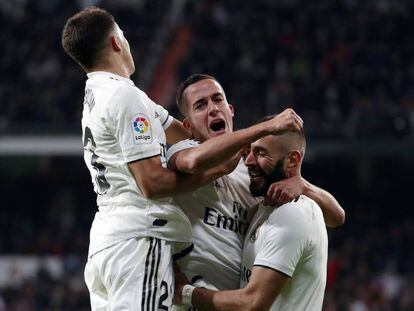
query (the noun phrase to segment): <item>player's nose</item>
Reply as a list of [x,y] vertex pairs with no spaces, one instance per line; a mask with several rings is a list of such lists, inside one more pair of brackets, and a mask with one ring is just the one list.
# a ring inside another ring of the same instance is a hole
[[214,115],[218,113],[219,112],[219,108],[218,107],[213,101],[209,100],[209,113],[210,115]]

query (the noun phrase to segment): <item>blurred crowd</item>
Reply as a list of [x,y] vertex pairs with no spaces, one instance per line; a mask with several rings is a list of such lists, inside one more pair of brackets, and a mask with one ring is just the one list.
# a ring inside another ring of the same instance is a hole
[[[259,119],[265,114],[275,113],[288,106],[293,107],[305,117],[308,135],[349,139],[402,138],[413,134],[414,118],[414,46],[410,33],[413,24],[414,2],[407,0],[342,0],[338,1],[322,0],[315,1],[297,0],[218,1],[214,0],[194,1],[188,0],[178,22],[172,23],[165,41],[174,40],[175,28],[181,26],[187,28],[193,38],[186,47],[185,55],[173,73],[178,81],[193,73],[206,72],[215,75],[223,84],[236,108],[236,120],[239,127],[245,126]],[[97,4],[111,11],[119,22],[130,42],[137,65],[137,72],[133,78],[137,82],[157,77],[140,76],[140,70],[151,56],[150,48],[172,2],[159,0],[108,0],[48,1],[21,0],[16,2],[0,1],[1,39],[4,43],[0,65],[4,78],[0,83],[0,133],[55,130],[70,131],[78,127],[83,94],[82,90],[85,77],[79,68],[64,54],[60,45],[61,29],[67,17],[85,5]],[[171,108],[176,115],[178,110]]]
[[189,8],[186,20],[194,33],[193,43],[188,52],[188,56],[181,68],[181,78],[192,72],[209,72],[218,76],[233,100],[240,125],[246,126],[253,119],[280,111],[286,107],[294,107],[304,118],[308,135],[357,139],[372,139],[378,137],[400,137],[412,134],[414,122],[414,47],[409,30],[413,25],[414,2],[410,1],[374,0],[360,1],[352,0],[332,1],[328,0],[234,1],[204,1]]
[[76,1],[54,0],[25,0],[13,1],[1,0],[0,5],[0,24],[2,28],[0,39],[7,43],[1,51],[0,66],[3,78],[0,82],[0,134],[26,134],[55,132],[70,133],[78,129],[82,110],[84,84],[86,76],[79,66],[65,54],[61,45],[61,32],[67,19],[86,5],[99,5],[109,10],[119,21],[123,30],[131,43],[131,51],[138,62],[146,55],[149,43],[157,24],[163,19],[163,14],[169,2],[160,0],[153,1],[127,0],[118,1],[114,0],[80,0]]
[[[174,73],[175,83],[193,73],[204,72],[216,76],[223,85],[236,113],[236,126],[242,127],[290,105],[304,117],[307,136],[355,140],[412,139],[414,124],[414,42],[409,34],[413,25],[414,3],[408,0],[343,0],[337,1],[273,0],[240,1],[188,0],[176,27],[185,27],[191,34],[191,39]],[[339,157],[332,161],[323,157],[305,165],[305,177],[335,194],[348,213],[344,227],[329,231],[330,243],[325,311],[414,311],[414,251],[413,247],[414,222],[410,208],[405,199],[410,192],[412,164],[404,159],[377,159],[365,167],[358,158]],[[153,36],[172,1],[158,0],[82,0],[75,1],[53,0],[0,0],[0,38],[3,42],[0,63],[3,78],[0,82],[0,134],[27,134],[53,132],[79,133],[84,77],[82,71],[64,54],[60,45],[61,30],[66,18],[87,4],[101,5],[113,13],[128,37],[137,65],[136,84],[140,86],[140,68],[145,64]],[[34,276],[16,283],[0,286],[0,310],[89,310],[89,301],[82,274],[87,255],[89,228],[96,209],[89,173],[80,158],[35,158],[3,157],[0,162],[0,195],[3,199],[0,209],[0,254],[47,256],[52,255],[60,256],[64,267],[63,274],[58,277],[41,268]],[[171,113],[178,116],[178,111],[171,105]],[[175,32],[171,29],[171,41]]]

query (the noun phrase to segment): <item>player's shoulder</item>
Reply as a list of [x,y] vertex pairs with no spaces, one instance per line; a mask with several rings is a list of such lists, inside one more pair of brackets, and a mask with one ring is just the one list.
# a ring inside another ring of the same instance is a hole
[[269,216],[269,221],[272,223],[282,224],[285,225],[290,224],[298,226],[305,226],[313,222],[317,218],[323,218],[322,213],[317,203],[313,200],[305,195],[302,195],[297,198],[291,202],[285,204],[279,207],[274,209]]

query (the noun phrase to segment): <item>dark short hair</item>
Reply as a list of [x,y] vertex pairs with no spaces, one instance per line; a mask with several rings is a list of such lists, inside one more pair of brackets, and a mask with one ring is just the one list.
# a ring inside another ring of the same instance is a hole
[[202,80],[209,79],[216,81],[218,83],[217,79],[214,77],[210,75],[206,74],[194,74],[190,76],[179,85],[176,95],[176,103],[180,111],[185,116],[183,94],[186,89],[191,85]]
[[91,6],[79,12],[68,19],[63,29],[61,42],[64,49],[69,56],[70,56],[84,68],[89,68],[95,65],[100,53],[105,45],[105,42],[113,28],[115,24],[114,17],[107,11],[97,7]]

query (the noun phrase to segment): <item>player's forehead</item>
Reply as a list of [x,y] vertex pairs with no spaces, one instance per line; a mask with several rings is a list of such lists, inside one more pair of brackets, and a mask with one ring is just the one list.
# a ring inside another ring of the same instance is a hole
[[220,94],[225,96],[224,92],[221,86],[217,81],[210,79],[204,79],[199,81],[188,86],[184,93],[186,97],[187,101],[190,105],[196,102],[201,99],[210,97],[216,94]]
[[278,137],[273,135],[269,135],[264,137],[263,137],[252,143],[250,147],[252,151],[259,150],[265,150],[270,153],[278,151],[280,143],[278,141]]

